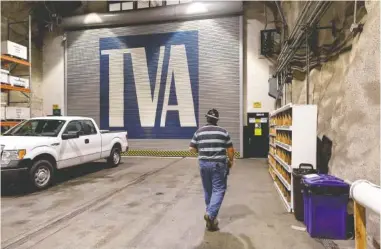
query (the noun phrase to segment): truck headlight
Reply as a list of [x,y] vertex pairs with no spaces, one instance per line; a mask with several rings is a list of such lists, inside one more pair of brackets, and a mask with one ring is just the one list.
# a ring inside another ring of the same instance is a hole
[[20,150],[5,150],[2,152],[1,159],[1,164],[9,164],[10,161],[15,160],[19,160],[23,159],[26,153],[26,150],[24,149]]

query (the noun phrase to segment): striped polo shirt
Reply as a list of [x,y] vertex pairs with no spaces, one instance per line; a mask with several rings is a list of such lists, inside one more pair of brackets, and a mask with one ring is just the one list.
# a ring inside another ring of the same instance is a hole
[[197,130],[194,135],[190,144],[190,147],[194,148],[198,150],[198,159],[202,161],[222,162],[226,162],[227,157],[226,153],[226,149],[233,146],[231,139],[227,131],[221,127],[207,124],[207,125]]

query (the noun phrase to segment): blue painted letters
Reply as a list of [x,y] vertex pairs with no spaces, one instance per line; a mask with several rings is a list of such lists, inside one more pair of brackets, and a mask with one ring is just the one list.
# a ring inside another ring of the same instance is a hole
[[101,129],[127,129],[130,138],[143,139],[190,139],[198,126],[199,99],[198,68],[198,31],[183,31],[170,33],[103,38],[100,39],[100,101]]

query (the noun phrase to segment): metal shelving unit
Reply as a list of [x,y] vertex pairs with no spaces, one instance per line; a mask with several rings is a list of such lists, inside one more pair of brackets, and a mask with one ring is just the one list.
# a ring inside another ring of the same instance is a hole
[[[27,67],[28,69],[28,75],[22,75],[22,78],[27,78],[29,81],[29,87],[27,88],[15,86],[2,82],[1,82],[0,88],[1,92],[7,92],[7,106],[10,106],[10,104],[16,104],[20,102],[11,102],[10,92],[15,91],[22,93],[26,97],[26,101],[20,103],[27,104],[29,111],[29,116],[31,116],[31,101],[32,77],[32,69],[31,64],[32,60],[31,45],[32,45],[31,38],[31,16],[29,16],[27,21],[8,23],[7,29],[8,36],[8,40],[10,40],[10,26],[17,24],[28,24],[28,33],[27,37],[28,43],[28,60],[17,58],[7,54],[1,54],[0,58],[1,60],[1,68],[9,71],[9,75],[12,75],[12,71],[18,66]],[[6,120],[1,120],[0,125],[2,130],[7,127],[9,128],[17,124],[23,120],[10,120],[4,119]]]
[[297,105],[289,104],[276,110],[270,114],[270,124],[273,134],[270,138],[269,165],[269,170],[274,182],[275,187],[280,196],[280,198],[286,209],[289,213],[293,211],[293,200],[294,196],[293,189],[293,179],[292,170],[298,168],[301,163],[311,164],[316,170],[316,153],[317,119],[317,105]]

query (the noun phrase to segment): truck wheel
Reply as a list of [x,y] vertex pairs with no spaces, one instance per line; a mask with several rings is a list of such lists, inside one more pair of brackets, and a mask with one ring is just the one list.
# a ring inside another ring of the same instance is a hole
[[114,146],[109,157],[107,160],[109,166],[112,167],[116,167],[120,164],[121,160],[121,152],[119,148]]
[[50,161],[42,159],[35,162],[30,170],[29,174],[30,182],[31,183],[33,188],[39,190],[45,189],[50,186],[53,180],[53,176],[54,172],[52,164]]

